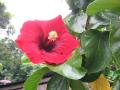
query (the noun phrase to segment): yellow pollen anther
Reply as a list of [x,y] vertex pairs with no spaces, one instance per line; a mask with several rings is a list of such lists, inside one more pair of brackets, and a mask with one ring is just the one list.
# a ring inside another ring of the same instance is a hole
[[48,38],[49,40],[54,41],[58,38],[58,35],[56,31],[51,31],[50,33],[49,31]]

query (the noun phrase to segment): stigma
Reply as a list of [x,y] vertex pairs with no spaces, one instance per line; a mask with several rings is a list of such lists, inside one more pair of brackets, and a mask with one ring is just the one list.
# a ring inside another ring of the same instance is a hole
[[55,41],[58,37],[58,35],[56,31],[50,31],[48,34],[48,39],[51,41]]

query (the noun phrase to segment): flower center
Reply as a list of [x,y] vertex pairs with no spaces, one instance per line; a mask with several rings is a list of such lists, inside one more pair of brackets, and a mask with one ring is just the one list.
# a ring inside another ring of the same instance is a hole
[[50,52],[55,46],[55,41],[58,37],[58,36],[57,32],[53,30],[54,31],[50,31],[48,34],[48,38],[47,36],[46,40],[43,41],[43,42],[39,44],[39,48],[41,49],[41,48],[48,52]]
[[48,38],[50,41],[55,41],[58,37],[58,35],[56,31],[51,31],[50,33],[49,31]]

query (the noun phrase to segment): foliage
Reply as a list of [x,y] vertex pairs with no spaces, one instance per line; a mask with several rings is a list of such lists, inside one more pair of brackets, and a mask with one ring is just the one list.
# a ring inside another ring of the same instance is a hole
[[61,76],[57,74],[55,75],[53,76],[55,77],[52,77],[47,85],[48,89],[47,87],[47,90],[69,90],[69,84],[66,78]]
[[[27,90],[37,90],[37,85],[38,87],[39,82],[42,78],[44,74],[48,72],[50,70],[47,68],[42,68],[34,72],[34,74],[33,74],[28,78],[24,84],[24,88]],[[31,86],[31,87],[30,88],[30,86]]]
[[[10,40],[10,36],[12,36],[15,32],[14,26],[12,25],[11,24],[9,21],[11,17],[11,14],[8,12],[6,12],[6,8],[4,4],[5,3],[1,3],[0,1],[0,32],[4,32],[2,31],[6,32],[7,36],[4,37],[6,38],[0,38],[0,80],[5,80],[3,79],[9,80],[13,82],[23,81],[24,80],[30,75],[31,75],[32,71],[33,73],[35,69],[36,71],[38,67],[37,66],[33,67],[33,65],[22,65],[21,62],[21,57],[23,54],[17,47],[16,49],[16,45],[15,43],[11,38]],[[4,85],[2,84],[0,84],[0,85]]]
[[[78,50],[76,50],[73,52],[73,56],[72,54],[71,57],[67,60],[69,61],[67,61],[63,64],[54,66],[52,65],[47,65],[47,66],[50,70],[59,74],[70,79],[72,79],[77,80],[82,78],[86,73],[87,72],[86,69],[81,66],[82,61],[81,63],[81,61],[82,59]],[[75,60],[77,61],[74,61]]]
[[1,28],[5,29],[9,23],[9,19],[11,18],[11,14],[8,12],[6,12],[6,8],[4,4],[5,3],[0,2],[0,28]]
[[32,65],[24,65],[24,64],[22,65],[20,60],[22,55],[22,52],[18,49],[15,47],[15,45],[14,41],[8,38],[4,38],[6,39],[1,39],[0,42],[0,52],[1,50],[0,55],[0,78],[1,80],[6,79],[13,81],[11,82],[16,82],[25,80],[29,75],[31,75],[32,72],[37,69],[37,66],[33,67]]
[[[2,79],[7,77],[10,76],[9,74],[11,74],[11,72],[14,72],[16,70],[16,68],[12,66],[16,66],[19,62],[16,62],[15,59],[16,59],[15,55],[13,55],[13,53],[11,53],[11,51],[7,45],[7,44],[4,43],[7,43],[7,40],[2,40],[0,41],[0,51],[2,52],[0,53],[0,61],[3,66],[3,70],[1,71],[0,76],[1,76],[0,79]],[[11,44],[11,43],[10,43]],[[9,45],[9,44],[8,45]]]

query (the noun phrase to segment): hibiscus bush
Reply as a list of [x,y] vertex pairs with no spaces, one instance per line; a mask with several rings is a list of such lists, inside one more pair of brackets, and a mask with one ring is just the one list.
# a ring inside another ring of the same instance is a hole
[[16,41],[17,46],[25,53],[24,58],[21,59],[24,64],[31,64],[39,66],[39,69],[32,74],[26,81],[24,84],[24,90],[37,90],[37,87],[40,82],[45,74],[49,72],[53,73],[50,79],[47,84],[47,90],[89,90],[90,88],[93,90],[119,90],[120,88],[120,51],[120,4],[119,0],[66,0],[72,12],[68,16],[63,19],[60,15],[50,20],[42,21],[40,20],[28,21],[24,23],[21,29],[20,35],[18,37]]

